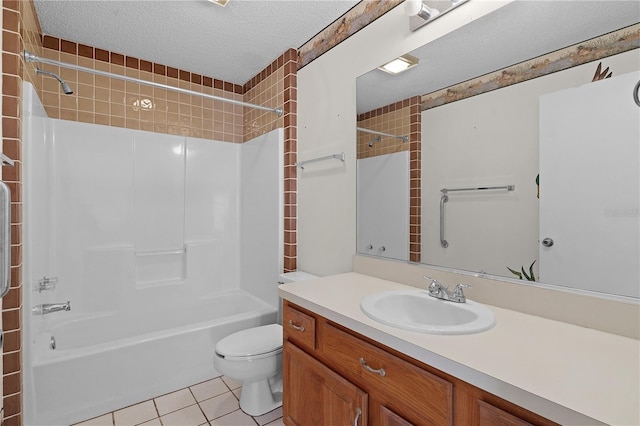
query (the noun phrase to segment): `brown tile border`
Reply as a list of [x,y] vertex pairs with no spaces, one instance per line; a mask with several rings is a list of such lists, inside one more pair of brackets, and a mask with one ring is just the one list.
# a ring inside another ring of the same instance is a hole
[[310,63],[314,60],[374,21],[404,1],[405,0],[366,0],[359,3],[307,42],[298,48],[298,69],[302,68]]
[[73,54],[90,59],[94,59],[125,67],[154,73],[154,74],[166,76],[209,87],[214,87],[237,94],[243,95],[245,93],[244,86],[204,76],[184,70],[179,69],[133,57],[73,42],[47,35],[43,35],[43,47],[61,52]]
[[596,38],[555,51],[485,75],[427,94],[422,95],[422,110],[425,110],[478,95],[560,71],[627,51],[640,48],[640,24],[635,24],[630,26]]

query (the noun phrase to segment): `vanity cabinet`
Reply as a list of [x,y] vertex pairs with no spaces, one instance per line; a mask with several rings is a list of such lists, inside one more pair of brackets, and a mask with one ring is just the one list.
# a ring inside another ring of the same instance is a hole
[[284,422],[288,425],[366,425],[379,426],[462,425],[493,426],[556,425],[550,421],[447,374],[369,339],[285,300],[283,315],[284,343],[283,360],[284,397],[283,401]]
[[313,425],[321,426],[330,425],[367,425],[368,394],[334,372],[289,342],[284,342],[283,349],[283,381],[287,390],[284,395],[284,406],[287,407],[284,414],[285,424],[302,426]]

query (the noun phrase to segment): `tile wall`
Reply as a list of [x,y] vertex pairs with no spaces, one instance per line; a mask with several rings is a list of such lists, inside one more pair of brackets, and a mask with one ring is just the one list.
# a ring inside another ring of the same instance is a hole
[[[11,211],[12,215],[11,268],[11,291],[2,299],[2,314],[4,339],[3,354],[3,388],[4,426],[22,425],[22,288],[22,204],[21,193],[22,171],[21,109],[22,97],[22,82],[24,66],[22,52],[24,48],[38,46],[40,29],[32,2],[23,1],[6,1],[2,2],[3,35],[2,58],[2,118],[3,122],[2,149],[5,154],[16,161],[14,166],[2,166],[2,178],[10,187],[12,194]],[[31,79],[32,75],[26,72],[25,79]]]
[[359,127],[398,136],[409,136],[409,141],[405,142],[398,138],[380,136],[380,140],[374,143],[373,147],[369,147],[369,143],[379,135],[357,131],[357,158],[361,159],[403,151],[410,151],[410,225],[409,234],[410,238],[409,257],[410,262],[420,262],[421,252],[421,123],[420,96],[416,96],[358,115],[357,122]]

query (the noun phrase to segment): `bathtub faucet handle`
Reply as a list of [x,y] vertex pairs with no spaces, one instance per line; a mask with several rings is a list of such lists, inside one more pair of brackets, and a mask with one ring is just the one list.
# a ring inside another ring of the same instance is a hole
[[56,285],[58,281],[58,277],[48,277],[44,276],[43,278],[37,281],[34,285],[34,291],[36,291],[40,293],[43,291],[51,290],[55,289]]

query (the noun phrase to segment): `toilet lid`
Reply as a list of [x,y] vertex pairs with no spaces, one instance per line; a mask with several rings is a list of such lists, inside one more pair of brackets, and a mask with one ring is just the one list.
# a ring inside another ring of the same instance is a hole
[[283,344],[283,330],[281,325],[277,324],[272,324],[264,326],[256,327],[240,331],[232,334],[224,338],[217,343],[214,350],[220,355],[226,357],[243,357],[259,355],[275,351],[281,349]]

